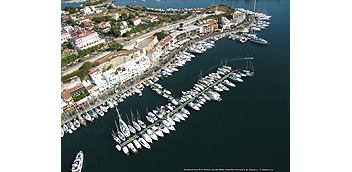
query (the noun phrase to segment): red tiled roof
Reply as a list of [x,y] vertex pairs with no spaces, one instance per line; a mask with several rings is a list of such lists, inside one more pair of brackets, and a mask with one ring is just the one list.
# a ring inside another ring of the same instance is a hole
[[84,87],[83,84],[80,84],[76,86],[67,90],[68,89],[63,90],[61,93],[62,98],[64,98],[64,100],[67,100],[71,98],[71,95],[69,93],[80,88]]
[[97,69],[93,71],[88,74],[91,75],[95,73],[95,72],[99,72],[101,70]]
[[154,48],[152,49],[147,52],[149,54],[153,54],[156,50],[156,48]]

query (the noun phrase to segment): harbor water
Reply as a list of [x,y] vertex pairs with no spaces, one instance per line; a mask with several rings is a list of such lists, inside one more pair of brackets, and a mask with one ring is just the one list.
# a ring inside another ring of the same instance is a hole
[[[258,1],[256,3],[256,9],[265,7],[271,17],[270,25],[267,29],[257,33],[257,35],[269,41],[269,45],[261,45],[250,42],[244,44],[225,38],[217,41],[214,48],[198,55],[172,75],[157,82],[172,92],[173,97],[181,97],[181,91],[189,90],[197,80],[201,70],[203,76],[215,71],[222,63],[237,69],[245,67],[247,61],[241,58],[254,56],[253,63],[255,71],[255,76],[243,78],[244,83],[237,83],[235,88],[230,88],[230,91],[221,93],[222,102],[211,101],[204,104],[200,111],[194,111],[187,107],[191,114],[184,122],[176,123],[176,130],[153,142],[150,150],[142,148],[137,155],[131,153],[128,157],[122,152],[117,151],[115,147],[116,143],[111,136],[111,128],[116,131],[114,120],[118,120],[116,111],[111,109],[92,123],[87,122],[87,127],[82,126],[71,134],[66,134],[61,140],[61,171],[68,172],[76,155],[81,149],[84,153],[83,172],[111,171],[136,172],[145,171],[176,172],[191,168],[202,169],[216,169],[269,168],[275,171],[290,171],[290,17],[290,6],[289,1]],[[141,119],[147,124],[149,124],[145,118],[146,108],[150,111],[157,106],[165,105],[167,100],[146,87],[143,92],[143,96],[133,95],[117,106],[123,119],[127,121],[126,114],[130,116],[130,108],[135,116],[138,109]],[[212,5],[213,1],[205,1],[201,5],[195,1],[154,1],[146,0],[147,7],[160,8],[186,8],[205,7]],[[253,1],[214,1],[215,4],[224,4],[234,8],[241,7],[246,9],[253,10]],[[134,1],[115,1],[124,6]]]

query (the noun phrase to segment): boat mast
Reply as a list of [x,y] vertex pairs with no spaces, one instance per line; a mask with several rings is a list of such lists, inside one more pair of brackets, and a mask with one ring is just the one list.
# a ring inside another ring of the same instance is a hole
[[117,132],[119,131],[118,126],[116,120],[114,120]]
[[248,64],[249,58],[247,53],[247,60],[246,71],[248,71]]
[[138,110],[137,111],[137,120],[141,119],[140,118]]
[[131,120],[134,121],[134,117],[131,109],[130,108],[131,114]]
[[129,125],[131,125],[131,123],[128,117],[127,112],[126,115]]
[[256,1],[256,0],[254,2],[254,11],[255,13]]
[[250,63],[252,67],[253,71],[252,73],[254,74],[254,67],[251,60],[250,59]]
[[200,73],[198,79],[199,81],[202,77],[202,70],[200,70]]

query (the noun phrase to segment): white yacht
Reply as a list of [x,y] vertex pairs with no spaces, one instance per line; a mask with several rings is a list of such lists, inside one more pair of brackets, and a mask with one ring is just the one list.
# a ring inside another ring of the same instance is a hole
[[176,122],[180,122],[180,119],[175,115],[174,114],[171,118],[172,120]]
[[199,111],[200,110],[198,106],[197,106],[192,102],[190,102],[189,104],[188,102],[188,106],[197,111]]
[[97,119],[98,117],[97,113],[95,111],[91,110],[88,111],[88,112],[91,117]]
[[74,172],[81,172],[82,167],[83,163],[84,156],[83,151],[79,151],[77,154],[75,159],[72,165],[71,171]]
[[164,135],[162,131],[157,127],[156,126],[152,126],[151,128],[155,133],[156,135],[160,137],[164,137]]
[[138,153],[137,149],[133,146],[133,142],[132,144],[131,142],[127,144],[127,146],[132,152],[136,154],[137,153]]
[[63,124],[63,129],[65,133],[67,133],[69,128],[68,128],[66,124]]
[[173,121],[168,115],[167,118],[164,120],[167,120],[171,125],[175,125],[176,124],[175,121]]
[[129,151],[127,147],[125,146],[122,147],[123,152],[127,155],[129,155]]
[[109,107],[109,108],[113,108],[114,106],[114,104],[112,102],[108,101],[107,102],[107,103]]
[[121,151],[122,148],[121,147],[118,143],[115,147],[118,151]]
[[103,116],[104,116],[104,111],[103,113],[100,109],[96,108],[95,107],[95,111],[96,111],[98,115]]
[[163,132],[168,134],[169,133],[170,133],[169,129],[166,127],[162,125],[160,125],[160,130]]
[[115,142],[119,143],[120,145],[121,141],[112,129],[112,134],[111,134]]
[[64,135],[64,131],[62,127],[61,128],[61,137],[65,136]]
[[242,82],[244,81],[240,78],[236,77],[237,76],[233,74],[233,75],[229,77],[230,79],[236,82]]
[[146,128],[146,124],[142,121],[141,120],[137,120],[139,125],[140,125],[141,128],[145,129]]
[[148,145],[148,141],[147,143],[143,138],[139,138],[138,141],[142,146],[148,149],[150,149],[151,148],[149,144]]
[[154,121],[158,120],[158,119],[155,114],[151,113],[153,112],[149,112],[147,113],[149,117],[151,117]]
[[80,124],[78,120],[76,118],[75,120],[74,118],[73,123],[76,128],[79,128],[80,126]]
[[107,110],[104,106],[100,105],[99,107],[101,111],[106,112],[107,112]]
[[146,140],[148,143],[152,143],[152,139],[149,137],[150,136],[145,133],[142,133],[142,138]]
[[74,131],[76,130],[76,128],[72,122],[70,121],[67,122],[69,128]]
[[224,84],[225,84],[230,87],[236,87],[236,85],[226,79],[221,82]]
[[157,141],[158,139],[157,135],[150,129],[149,130],[148,128],[147,133],[152,139]]
[[149,123],[154,123],[155,122],[153,118],[148,116],[146,116],[147,121],[151,122]]
[[137,149],[141,149],[142,146],[141,145],[137,140],[133,140],[133,142],[135,146]]

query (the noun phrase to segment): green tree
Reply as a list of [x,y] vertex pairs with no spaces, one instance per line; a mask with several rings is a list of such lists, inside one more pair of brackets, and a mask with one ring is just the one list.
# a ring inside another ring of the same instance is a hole
[[89,62],[84,62],[81,67],[83,70],[88,70],[93,67],[93,66],[92,62],[87,61]]
[[153,35],[158,37],[157,38],[159,41],[167,36],[166,35],[164,32],[158,32]]
[[120,17],[124,19],[124,20],[128,19],[127,16],[127,14],[126,13],[122,13]]
[[122,45],[117,42],[113,43],[112,43],[109,45],[110,49],[115,50],[121,50],[123,47],[123,45]]
[[70,12],[68,13],[73,14],[77,11],[75,7],[71,6],[66,6],[64,10]]
[[70,17],[69,16],[69,20],[66,22],[71,25],[76,25],[76,21],[74,20]]

